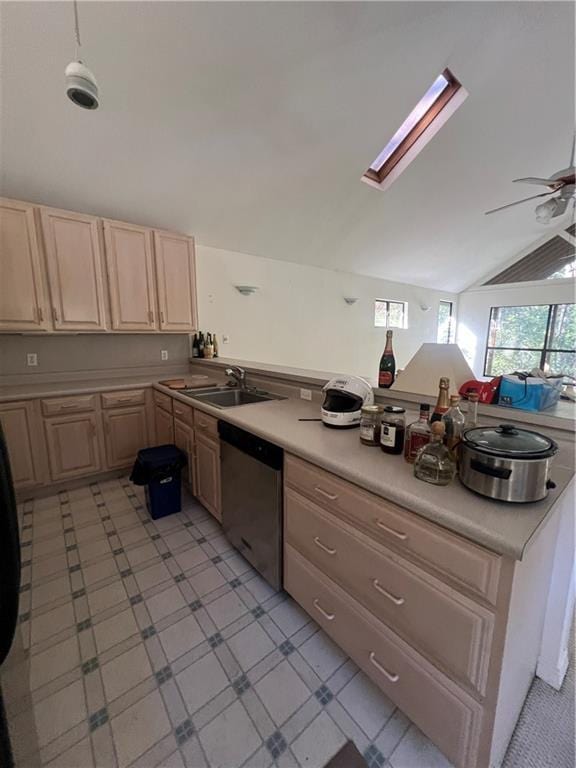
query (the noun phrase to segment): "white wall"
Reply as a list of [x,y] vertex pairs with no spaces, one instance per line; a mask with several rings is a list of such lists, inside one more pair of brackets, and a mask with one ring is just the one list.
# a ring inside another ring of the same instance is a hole
[[482,377],[491,306],[507,306],[539,304],[566,303],[574,302],[576,281],[569,279],[564,280],[542,281],[481,287],[462,292],[459,297],[457,336],[457,342],[461,348],[476,376]]
[[[229,336],[229,344],[221,345],[220,356],[324,371],[353,373],[375,378],[385,339],[385,328],[374,328],[374,302],[376,298],[408,301],[408,328],[394,330],[394,346],[398,367],[404,366],[424,341],[436,341],[437,312],[440,299],[457,300],[455,295],[404,284],[274,260],[202,246],[197,246],[197,270],[200,326],[203,330],[216,332],[220,341],[223,333]],[[260,291],[250,296],[241,296],[233,287],[240,284],[258,286]],[[344,302],[344,296],[357,297],[358,302],[350,306]],[[420,304],[431,306],[430,312],[422,312]]]

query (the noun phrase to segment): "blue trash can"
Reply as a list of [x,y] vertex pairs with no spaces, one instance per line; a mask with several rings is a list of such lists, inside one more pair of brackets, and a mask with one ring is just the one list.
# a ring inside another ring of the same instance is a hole
[[181,471],[187,462],[186,455],[173,444],[139,450],[130,478],[135,485],[145,485],[148,508],[152,518],[157,519],[181,511]]

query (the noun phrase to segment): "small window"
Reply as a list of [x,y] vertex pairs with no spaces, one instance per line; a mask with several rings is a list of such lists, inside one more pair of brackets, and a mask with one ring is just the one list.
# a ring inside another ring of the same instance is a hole
[[407,328],[407,306],[406,302],[377,299],[375,302],[375,319],[374,323],[376,327],[399,328]]
[[576,377],[576,304],[566,304],[493,307],[491,309],[484,373],[485,376],[496,376],[517,371],[528,371],[536,367],[554,374]]
[[437,343],[449,344],[453,342],[454,323],[453,322],[453,302],[443,300],[439,302],[437,333]]
[[[384,189],[383,181],[398,167],[394,179],[417,155],[463,101],[466,97],[467,93],[449,69],[445,69],[436,79],[377,157],[364,174],[363,180]],[[460,90],[459,99],[452,99]],[[399,165],[404,158],[403,164]]]

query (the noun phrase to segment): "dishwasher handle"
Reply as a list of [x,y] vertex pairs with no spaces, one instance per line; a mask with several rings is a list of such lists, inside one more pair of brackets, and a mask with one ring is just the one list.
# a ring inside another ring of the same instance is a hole
[[230,424],[222,420],[218,420],[218,430],[221,441],[231,445],[237,449],[275,470],[281,471],[283,466],[283,452],[282,448],[238,427]]

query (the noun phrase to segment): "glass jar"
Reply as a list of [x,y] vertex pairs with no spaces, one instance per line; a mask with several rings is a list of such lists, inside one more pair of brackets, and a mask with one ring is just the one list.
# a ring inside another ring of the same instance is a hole
[[383,406],[379,405],[370,405],[361,407],[360,434],[360,440],[363,444],[371,446],[378,446],[380,442],[381,419],[383,410]]
[[383,452],[391,454],[401,454],[404,446],[405,430],[405,409],[400,407],[392,406],[386,406],[383,411],[380,436],[380,446]]
[[414,475],[419,479],[432,484],[440,486],[448,485],[453,479],[456,473],[456,463],[448,448],[444,444],[445,426],[443,422],[436,422],[431,425],[432,440],[418,452],[414,464]]

